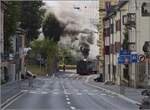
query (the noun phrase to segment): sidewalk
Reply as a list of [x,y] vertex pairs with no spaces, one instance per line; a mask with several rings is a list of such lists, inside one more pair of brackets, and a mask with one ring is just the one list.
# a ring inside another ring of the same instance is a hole
[[109,92],[113,94],[115,94],[124,99],[136,104],[140,104],[143,98],[142,94],[141,96],[141,91],[144,89],[138,89],[127,87],[121,87],[117,85],[107,85],[101,82],[95,82],[94,79],[96,77],[91,77],[87,82],[87,83],[96,87],[98,87],[103,90],[107,92]]
[[28,87],[26,86],[27,84],[26,85],[27,82],[23,80],[19,80],[19,81],[10,82],[6,84],[2,85],[1,86],[1,104],[13,96],[19,93],[20,91],[21,93],[21,91],[24,87]]
[[28,80],[20,80],[16,81],[10,82],[9,83],[2,85],[1,86],[1,95],[0,100],[1,98],[1,104],[2,104],[9,99],[18,94],[18,95],[21,94],[22,89],[23,90],[31,89],[30,88],[28,85]]

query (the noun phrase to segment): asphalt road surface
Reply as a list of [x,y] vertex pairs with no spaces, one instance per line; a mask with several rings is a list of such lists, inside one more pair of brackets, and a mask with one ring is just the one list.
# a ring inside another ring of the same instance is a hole
[[[114,95],[106,93],[105,92],[89,86],[85,84],[84,80],[80,77],[80,79],[76,77],[74,77],[74,74],[67,74],[60,72],[62,73],[58,73],[54,76],[50,77],[42,77],[38,78],[39,82],[34,82],[33,87],[33,88],[26,90],[22,90],[23,94],[19,96],[10,102],[4,107],[3,106],[3,110],[7,110],[11,109],[16,110],[65,110],[138,110],[137,106],[126,101]],[[41,82],[41,84],[38,83]]]

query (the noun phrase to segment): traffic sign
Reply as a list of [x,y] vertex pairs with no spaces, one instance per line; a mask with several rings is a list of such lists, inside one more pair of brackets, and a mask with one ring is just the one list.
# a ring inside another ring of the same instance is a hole
[[138,61],[138,55],[136,54],[131,54],[131,62],[133,63],[137,63]]
[[144,62],[146,59],[145,55],[142,55],[142,54],[138,56],[139,63],[140,62]]
[[124,55],[122,56],[131,55],[131,52],[130,52],[126,50],[121,50],[119,54],[120,56]]
[[127,64],[131,63],[131,59],[129,55],[125,56],[126,55],[123,55],[119,56],[118,60],[118,64]]
[[119,56],[118,60],[118,64],[124,64],[125,62],[124,56]]

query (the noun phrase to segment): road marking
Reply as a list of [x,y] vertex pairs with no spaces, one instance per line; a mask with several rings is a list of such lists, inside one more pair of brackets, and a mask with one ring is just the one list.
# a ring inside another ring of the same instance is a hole
[[88,92],[88,90],[84,89],[83,92]]
[[65,95],[66,98],[68,98],[68,95]]
[[77,95],[82,95],[82,93],[77,93]]
[[12,100],[16,97],[20,95],[22,92],[23,91],[20,92],[17,94],[13,96],[8,99],[2,104],[1,103],[1,107],[8,103],[8,102]]
[[67,102],[68,105],[72,104],[70,103],[72,102]]
[[71,106],[69,107],[73,110],[77,109],[75,107]]
[[59,92],[53,92],[54,96],[55,95],[59,94]]
[[105,94],[99,94],[102,95],[107,95]]
[[86,85],[97,88],[105,92],[110,93],[119,97],[133,104],[140,105],[141,103],[133,100],[127,97],[112,91],[101,87],[96,86],[92,84],[87,83],[85,82]]
[[71,94],[71,93],[64,91],[64,94],[67,95]]
[[22,94],[11,101],[2,108],[0,109],[3,110],[4,110],[13,103],[21,97],[27,93],[24,93]]
[[28,92],[30,90],[21,90],[21,92]]
[[68,101],[71,99],[67,98],[65,99]]

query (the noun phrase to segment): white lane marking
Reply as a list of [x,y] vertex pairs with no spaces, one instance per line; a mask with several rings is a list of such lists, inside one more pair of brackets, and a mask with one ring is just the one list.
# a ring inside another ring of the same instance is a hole
[[71,99],[67,98],[65,99],[68,101]]
[[27,93],[24,93],[14,99],[2,108],[0,109],[3,110],[4,110],[9,106],[16,101],[21,97]]
[[67,102],[68,105],[72,104],[70,103],[72,102]]
[[107,95],[105,94],[99,94],[102,95]]
[[77,109],[75,107],[71,106],[69,107],[73,110]]
[[72,94],[68,92],[64,92],[65,96],[66,95]]
[[77,95],[82,95],[82,93],[77,93]]
[[65,90],[64,84],[63,86],[62,84],[62,88]]
[[53,92],[54,96],[55,95],[59,94],[59,92]]
[[2,104],[0,105],[2,106],[6,104],[11,100],[18,96],[18,95],[22,93],[23,92],[19,92],[19,93],[15,95],[8,99]]
[[88,92],[88,90],[84,89],[83,92]]
[[30,90],[21,90],[21,92],[28,92]]
[[89,95],[96,95],[93,93],[86,93]]
[[42,91],[30,91],[27,93],[36,94],[48,94],[48,92]]

